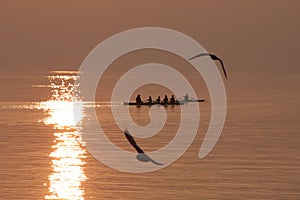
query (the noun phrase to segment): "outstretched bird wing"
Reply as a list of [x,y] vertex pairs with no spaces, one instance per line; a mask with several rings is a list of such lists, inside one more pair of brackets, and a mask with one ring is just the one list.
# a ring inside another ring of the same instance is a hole
[[131,136],[128,130],[125,130],[124,133],[127,139],[131,145],[135,148],[138,153],[144,153],[144,151],[137,145],[135,140],[134,140],[133,136]]
[[194,59],[198,57],[205,56],[209,56],[212,58],[210,59],[217,60],[221,63],[221,64],[223,71],[224,74],[226,79],[227,79],[227,74],[225,68],[225,67],[222,60],[220,58],[213,54],[205,53],[201,53],[199,54],[194,56],[189,59],[190,60]]
[[210,54],[208,53],[202,53],[198,54],[188,59],[190,60],[194,59],[198,57],[205,56],[210,56]]
[[224,74],[227,80],[227,75],[223,62],[220,58],[213,54],[209,54],[212,59],[214,60],[218,60],[221,64]]
[[150,158],[149,161],[156,165],[163,165],[163,164],[156,161],[149,157]]

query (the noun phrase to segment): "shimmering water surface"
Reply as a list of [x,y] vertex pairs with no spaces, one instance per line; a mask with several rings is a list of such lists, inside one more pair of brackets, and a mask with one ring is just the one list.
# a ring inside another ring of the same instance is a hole
[[[0,180],[0,199],[178,199],[298,199],[300,195],[300,160],[299,137],[300,119],[299,93],[295,92],[287,93],[283,99],[279,93],[271,92],[267,95],[262,95],[254,92],[242,93],[237,98],[232,91],[228,91],[229,97],[226,123],[219,141],[211,153],[203,159],[198,159],[198,152],[207,129],[210,116],[210,102],[200,103],[201,115],[201,120],[198,133],[193,143],[183,156],[171,165],[156,172],[136,174],[120,172],[105,166],[90,154],[82,141],[82,135],[80,121],[84,114],[84,106],[95,107],[101,124],[111,141],[124,150],[134,151],[128,143],[111,117],[111,106],[123,106],[120,101],[112,105],[108,102],[99,102],[95,103],[81,102],[75,107],[72,97],[74,86],[74,81],[78,78],[75,72],[52,72],[48,77],[48,85],[34,85],[40,88],[48,89],[51,94],[47,100],[34,102],[18,102],[6,101],[0,102]],[[163,130],[156,136],[146,139],[136,139],[146,152],[153,151],[165,145],[174,137],[180,118],[180,109],[176,107],[166,107],[168,119]],[[144,125],[149,122],[148,107],[131,107],[130,112],[137,124]]]

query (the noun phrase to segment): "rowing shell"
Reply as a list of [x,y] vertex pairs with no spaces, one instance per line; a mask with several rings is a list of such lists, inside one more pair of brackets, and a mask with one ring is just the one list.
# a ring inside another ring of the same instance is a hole
[[148,105],[146,106],[159,105],[181,105],[185,103],[183,102],[179,101],[181,102],[167,103],[168,104],[162,103],[155,103],[155,102],[150,104],[149,102],[135,103],[137,102],[124,102],[124,105],[135,106],[141,106]]
[[148,102],[137,103],[135,102],[124,102],[124,105],[133,106],[142,106],[147,105],[145,106],[160,105],[165,105],[163,106],[172,105],[182,105],[189,102],[203,102],[206,100],[204,99],[191,99],[187,101],[182,100],[184,101],[176,101],[173,103],[167,103],[167,104],[162,102],[160,103],[152,102],[151,104]]

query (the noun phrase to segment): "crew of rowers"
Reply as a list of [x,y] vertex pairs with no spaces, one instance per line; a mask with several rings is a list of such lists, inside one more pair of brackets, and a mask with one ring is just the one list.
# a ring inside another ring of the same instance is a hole
[[[152,104],[162,104],[160,103],[167,104],[174,104],[176,102],[175,99],[174,95],[171,96],[170,101],[169,100],[166,94],[164,98],[162,101],[159,95],[155,101],[153,101],[151,96],[149,96],[149,97],[146,101],[147,103]],[[144,102],[141,99],[141,97],[139,93],[136,98],[136,102],[137,104],[141,104]]]

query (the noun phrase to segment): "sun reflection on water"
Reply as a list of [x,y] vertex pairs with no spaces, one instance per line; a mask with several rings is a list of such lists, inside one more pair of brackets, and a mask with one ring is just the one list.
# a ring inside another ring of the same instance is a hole
[[47,115],[43,121],[46,124],[53,125],[54,135],[54,139],[52,147],[52,152],[48,155],[52,159],[51,161],[52,173],[48,176],[49,181],[48,186],[49,194],[45,196],[45,199],[69,199],[84,200],[84,189],[82,184],[87,178],[84,169],[86,154],[86,150],[81,146],[80,139],[81,138],[78,125],[82,117],[82,106],[81,102],[73,99],[73,95],[75,87],[74,82],[78,77],[75,72],[55,72],[48,76],[52,94],[51,100],[45,102],[41,102],[40,106],[44,110]]

